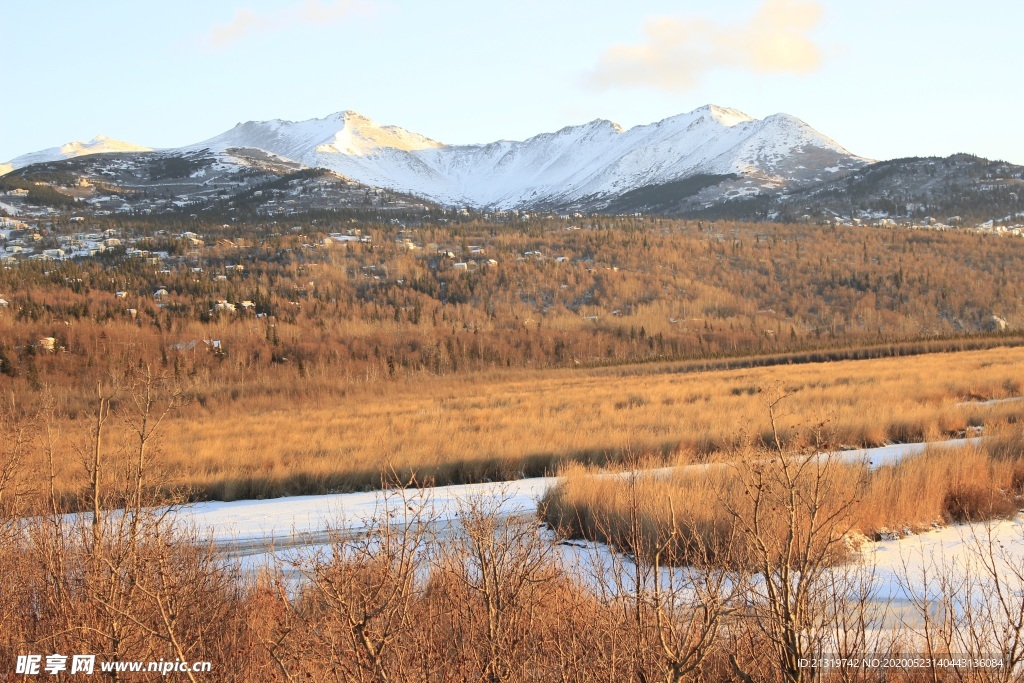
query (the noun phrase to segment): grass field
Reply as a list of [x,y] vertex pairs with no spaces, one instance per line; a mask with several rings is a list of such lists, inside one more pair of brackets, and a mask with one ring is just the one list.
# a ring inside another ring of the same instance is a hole
[[[674,563],[700,563],[727,553],[730,561],[741,561],[753,551],[733,524],[739,518],[753,518],[752,497],[760,494],[767,510],[783,521],[789,490],[796,491],[799,533],[807,537],[815,501],[821,504],[820,519],[835,515],[834,533],[850,551],[862,540],[904,535],[951,523],[1013,516],[1024,505],[1024,434],[1016,424],[997,427],[980,445],[935,448],[877,468],[824,456],[816,463],[800,463],[801,456],[793,456],[785,472],[766,450],[738,449],[729,463],[664,472],[611,477],[598,475],[578,466],[566,470],[560,483],[549,491],[540,505],[541,517],[563,536],[604,542],[621,549],[633,551],[633,535],[645,539],[640,551],[652,552],[675,536],[669,557]],[[788,526],[767,525],[760,536],[770,538],[769,544],[781,545]]]
[[[780,433],[785,443],[803,426],[824,423],[836,446],[866,446],[947,438],[974,426],[1016,421],[1024,405],[1013,401],[983,405],[979,401],[1019,396],[1024,349],[998,348],[980,351],[705,372],[681,372],[683,366],[671,365],[577,371],[507,372],[358,385],[314,398],[290,400],[284,393],[255,392],[228,405],[188,405],[164,422],[159,448],[166,484],[188,485],[199,498],[236,499],[363,489],[379,485],[383,467],[442,483],[505,479],[556,472],[568,462],[602,466],[643,463],[661,464],[713,460],[738,447],[763,441],[768,428],[760,387],[779,386],[790,392]],[[82,483],[73,461],[57,468],[57,489],[70,493]]]

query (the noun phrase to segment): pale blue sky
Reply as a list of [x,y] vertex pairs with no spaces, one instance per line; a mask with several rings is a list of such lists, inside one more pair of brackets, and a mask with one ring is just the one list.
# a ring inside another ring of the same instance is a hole
[[709,103],[734,107],[758,118],[782,111],[798,116],[855,153],[874,158],[967,152],[1024,163],[1024,42],[1024,3],[1014,0],[763,0],[702,1],[502,0],[176,0],[84,2],[65,0],[18,2],[0,0],[4,54],[0,111],[0,159],[100,134],[158,148],[201,141],[249,119],[306,119],[352,108],[381,123],[393,123],[450,144],[520,138],[601,117],[628,126],[655,121]]

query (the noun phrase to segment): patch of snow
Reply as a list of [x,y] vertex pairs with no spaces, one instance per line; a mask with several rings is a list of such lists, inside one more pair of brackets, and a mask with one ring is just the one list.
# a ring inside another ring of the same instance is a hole
[[[292,497],[266,500],[196,503],[181,508],[189,521],[208,533],[219,543],[259,542],[316,533],[331,525],[354,529],[361,528],[380,511],[388,496],[383,491]],[[462,502],[476,496],[501,502],[499,513],[504,515],[533,514],[537,503],[548,489],[558,481],[553,476],[505,482],[435,487],[429,490],[429,504],[440,521],[454,521]],[[409,490],[411,496],[419,491]]]
[[981,406],[989,406],[1017,402],[1024,400],[1024,397],[1007,397],[1009,398],[983,400],[979,401],[965,401],[956,403],[956,407]]
[[[387,495],[379,491],[226,502],[204,502],[183,506],[182,511],[188,519],[219,542],[229,543],[241,541],[248,542],[314,533],[331,524],[360,528],[380,509]],[[558,477],[539,477],[500,482],[432,487],[429,491],[430,504],[442,520],[453,520],[458,511],[459,505],[474,496],[501,502],[501,515],[532,514],[546,491],[558,481]],[[899,444],[876,448],[841,451],[837,454],[840,461],[851,463],[866,461],[873,467],[894,463],[905,457],[922,453],[929,447],[954,447],[980,443],[980,437],[928,443]],[[675,472],[677,468],[668,467],[647,471],[656,476],[664,476]],[[687,466],[704,469],[715,464]],[[607,476],[629,476],[616,473]]]
[[897,606],[912,604],[926,596],[933,601],[942,598],[942,583],[946,584],[947,597],[960,601],[961,608],[966,600],[976,605],[991,599],[995,592],[992,586],[995,574],[999,575],[1003,591],[1014,590],[1019,603],[1024,584],[1024,518],[1018,515],[1012,519],[954,525],[894,540],[882,541],[867,544],[862,549],[862,560],[873,573],[872,600]]

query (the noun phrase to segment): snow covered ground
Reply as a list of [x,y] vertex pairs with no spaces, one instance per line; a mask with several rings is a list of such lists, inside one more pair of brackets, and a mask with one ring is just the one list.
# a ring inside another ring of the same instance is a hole
[[[1011,582],[1019,583],[1024,577],[1012,578],[1013,567],[1024,567],[1024,516],[1018,515],[1015,519],[953,525],[900,539],[869,544],[864,551],[865,564],[874,569],[878,600],[907,602],[924,596],[926,587],[933,600],[938,589],[940,569],[946,572],[942,580],[964,589],[958,592],[963,596],[972,583],[982,583],[986,570],[978,564],[985,561],[1005,570],[1002,574]],[[1024,585],[1013,588],[1018,594]]]
[[[903,538],[864,544],[859,562],[836,569],[843,581],[859,582],[872,614],[870,630],[880,642],[896,633],[907,643],[922,639],[923,611],[938,613],[943,600],[959,615],[968,604],[991,625],[984,632],[993,640],[993,652],[1010,637],[1006,630],[1024,595],[1024,515],[1013,519],[945,527]],[[198,503],[181,508],[182,515],[213,540],[223,555],[250,572],[283,560],[278,566],[295,582],[302,582],[300,573],[289,565],[299,554],[327,549],[328,528],[357,533],[384,509],[423,503],[437,538],[443,538],[454,530],[459,512],[470,500],[502,516],[532,517],[543,494],[558,481],[555,476],[503,482],[437,487],[427,490],[407,490],[403,498],[376,492],[282,498],[273,500]],[[562,542],[554,546],[559,557],[599,593],[631,590],[633,562],[602,544],[578,541]],[[905,444],[840,452],[842,462],[866,461],[873,467],[894,463],[907,456],[923,453],[927,447],[951,447],[980,442],[980,437],[925,444]],[[675,587],[689,585],[685,574],[695,569],[664,569],[659,581]],[[557,543],[552,531],[542,530],[552,543]],[[975,652],[983,646],[960,643]]]
[[[836,583],[851,588],[843,597],[854,602],[861,594],[872,607],[877,626],[918,629],[922,620],[922,609],[935,610],[945,597],[960,614],[968,601],[975,610],[984,605],[989,622],[1006,621],[995,601],[1003,598],[1011,613],[1024,605],[1024,518],[1023,513],[1013,519],[954,525],[895,540],[867,543],[855,562],[834,569]],[[601,589],[632,590],[633,563],[626,557],[614,553],[604,544],[582,541],[560,542],[559,550],[567,565],[579,569],[582,577]],[[686,576],[692,569],[662,569],[661,584],[686,585]]]
[[[225,502],[196,503],[182,508],[183,516],[229,554],[244,555],[250,552],[264,552],[271,543],[278,548],[314,544],[325,538],[327,527],[357,530],[365,527],[386,505],[387,495],[380,491]],[[503,515],[532,515],[545,491],[558,480],[554,477],[543,477],[504,482],[435,487],[426,492],[411,489],[406,492],[410,499],[426,493],[431,515],[439,522],[454,521],[462,504],[474,498],[480,499]]]
[[[363,527],[384,505],[386,495],[379,491],[226,502],[207,502],[188,505],[180,509],[183,518],[196,526],[201,533],[208,536],[228,555],[263,554],[271,544],[277,548],[322,543],[328,527],[356,530]],[[440,523],[455,520],[461,505],[472,499],[479,499],[503,515],[532,515],[547,489],[557,482],[557,477],[542,477],[500,482],[435,487],[429,490],[427,497],[432,514]],[[878,448],[843,451],[838,454],[843,462],[865,461],[874,467],[893,463],[904,457],[921,453],[928,447],[952,447],[981,442],[979,438],[944,441],[933,444],[920,443],[892,445]],[[655,472],[668,474],[672,468],[664,468]],[[407,495],[414,496],[421,492],[410,490]]]

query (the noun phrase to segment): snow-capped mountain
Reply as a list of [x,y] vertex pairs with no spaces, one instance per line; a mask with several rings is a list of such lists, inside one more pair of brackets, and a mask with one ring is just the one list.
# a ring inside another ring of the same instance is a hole
[[[678,188],[679,181],[696,177],[703,179],[686,200],[700,204],[724,198],[777,192],[828,180],[869,163],[790,115],[779,114],[758,120],[734,109],[709,105],[684,114],[626,130],[602,119],[517,141],[502,141],[476,145],[448,145],[395,126],[382,126],[355,112],[345,111],[324,118],[297,122],[278,120],[242,123],[216,137],[175,150],[161,150],[162,154],[212,153],[223,159],[238,149],[261,150],[304,166],[326,168],[361,184],[419,196],[442,204],[483,208],[585,207],[599,210],[642,188]],[[142,152],[148,149],[102,137],[88,143],[75,143],[19,157],[10,163],[13,167],[100,152]]]
[[501,141],[479,145],[446,145],[394,126],[381,126],[352,111],[303,122],[272,121],[243,123],[190,149],[260,148],[309,166],[328,168],[364,184],[418,195],[446,204],[501,208],[599,203],[640,187],[663,184],[694,175],[736,176],[754,183],[746,193],[824,179],[867,163],[795,117],[782,114],[756,120],[736,110],[711,105],[655,123],[625,130],[610,121],[600,120],[519,141]]
[[407,151],[444,147],[443,144],[395,126],[380,126],[354,111],[343,111],[324,118],[297,122],[277,120],[241,123],[230,130],[209,140],[190,146],[193,150],[205,148],[216,151],[232,148],[258,148],[311,165],[319,155],[360,156],[371,156],[388,149]]
[[[8,170],[21,168],[33,164],[72,158],[91,154],[119,152],[145,152],[152,151],[152,148],[145,147],[99,135],[87,142],[76,141],[67,143],[59,147],[50,148],[22,155],[11,160],[6,166],[11,166]],[[0,174],[6,172],[0,167]]]

